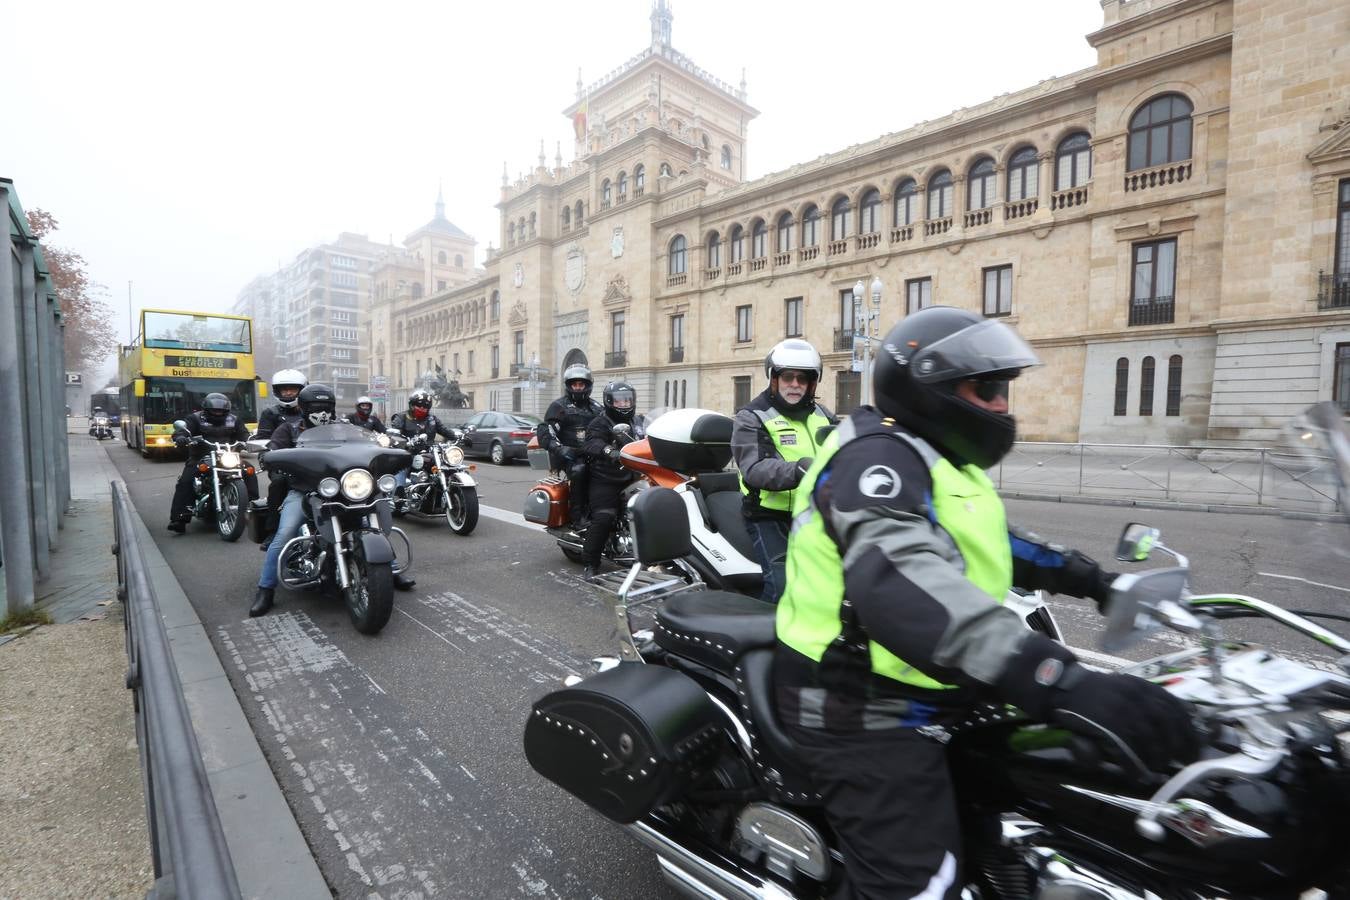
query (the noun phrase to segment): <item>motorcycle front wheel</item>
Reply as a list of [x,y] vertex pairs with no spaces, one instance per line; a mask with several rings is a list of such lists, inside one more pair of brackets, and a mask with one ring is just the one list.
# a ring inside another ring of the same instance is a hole
[[446,505],[446,519],[452,531],[457,535],[466,536],[474,530],[479,518],[479,502],[475,488],[452,485],[449,490]]
[[391,563],[367,563],[359,540],[346,559],[349,585],[343,592],[351,621],[358,632],[368,635],[377,634],[388,622],[392,614],[394,585]]
[[218,509],[215,516],[218,533],[221,539],[227,542],[236,542],[243,532],[246,524],[244,512],[245,506],[244,498],[246,495],[243,483],[237,480],[222,483],[220,490],[222,509]]

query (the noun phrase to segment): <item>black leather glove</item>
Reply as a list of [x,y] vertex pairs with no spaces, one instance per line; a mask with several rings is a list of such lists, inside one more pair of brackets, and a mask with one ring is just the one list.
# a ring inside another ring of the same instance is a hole
[[1104,571],[1095,560],[1077,551],[1067,551],[1063,553],[1065,563],[1050,580],[1055,582],[1047,587],[1054,593],[1092,599],[1097,602],[1099,612],[1105,614],[1111,597],[1110,587],[1118,576],[1117,573]]
[[797,465],[799,472],[804,475],[814,463],[814,459],[810,457],[798,459]]
[[1064,672],[1051,692],[1049,720],[1119,753],[1127,749],[1152,771],[1165,771],[1170,762],[1185,764],[1193,761],[1199,756],[1200,740],[1187,705],[1158,685],[1132,675],[1095,672],[1073,662]]
[[190,442],[190,437],[185,433],[179,432],[174,434],[172,439],[175,445],[180,449],[186,447]]
[[570,468],[577,460],[577,452],[572,448],[564,446],[560,446],[556,448],[556,453],[563,465],[559,468]]

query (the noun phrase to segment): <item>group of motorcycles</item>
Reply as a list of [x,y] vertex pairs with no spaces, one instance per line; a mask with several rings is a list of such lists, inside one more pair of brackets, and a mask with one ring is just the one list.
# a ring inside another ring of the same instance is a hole
[[[304,430],[295,447],[267,452],[267,468],[287,475],[292,489],[304,492],[304,520],[299,534],[282,548],[277,569],[280,583],[293,590],[317,590],[341,595],[358,632],[377,634],[392,616],[395,568],[406,573],[412,562],[411,542],[392,519],[405,516],[433,520],[443,516],[454,534],[467,537],[475,528],[479,515],[477,486],[461,447],[429,440],[424,435],[408,440],[396,433],[379,434],[342,422]],[[266,540],[268,514],[265,499],[249,503],[245,480],[257,471],[244,454],[265,452],[266,440],[217,444],[195,436],[190,443],[205,447],[193,479],[192,516],[213,523],[221,539],[233,543],[247,530],[256,543]],[[407,478],[400,492],[396,475],[405,472]],[[180,420],[175,429],[187,429]]]

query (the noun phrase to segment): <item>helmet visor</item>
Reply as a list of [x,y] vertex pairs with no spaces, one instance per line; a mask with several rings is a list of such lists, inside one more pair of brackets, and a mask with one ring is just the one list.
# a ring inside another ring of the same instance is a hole
[[610,402],[612,407],[617,410],[632,410],[635,405],[635,391],[628,388],[621,388],[610,393]]
[[913,377],[921,383],[939,383],[974,377],[1002,371],[1017,372],[1024,368],[1039,365],[1040,361],[1032,349],[1011,328],[997,321],[986,321],[965,328],[917,351],[912,361]]

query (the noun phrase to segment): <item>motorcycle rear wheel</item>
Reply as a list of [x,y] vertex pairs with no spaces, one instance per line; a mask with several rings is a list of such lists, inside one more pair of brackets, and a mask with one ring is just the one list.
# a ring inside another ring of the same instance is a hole
[[456,535],[467,536],[474,530],[479,518],[479,502],[475,487],[451,486],[446,501],[445,515],[450,528]]
[[246,524],[245,514],[244,486],[241,481],[236,480],[227,482],[221,485],[221,498],[223,509],[216,510],[215,517],[217,530],[221,539],[226,542],[236,542],[243,532]]
[[348,569],[349,587],[343,590],[344,599],[351,621],[358,632],[368,635],[377,634],[388,622],[392,614],[394,585],[391,563],[367,563],[359,541],[346,560]]

